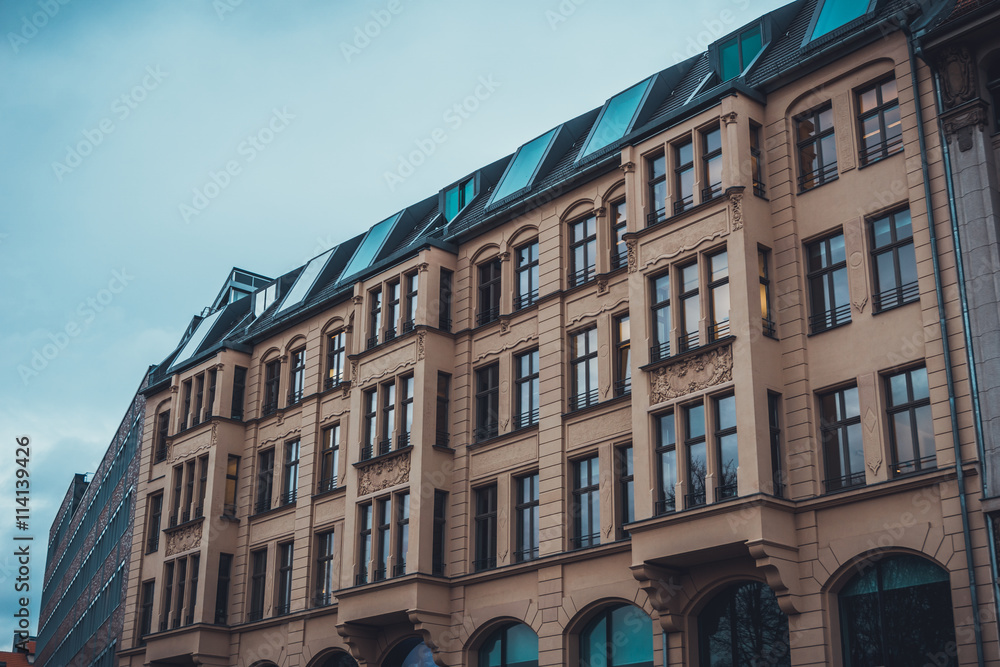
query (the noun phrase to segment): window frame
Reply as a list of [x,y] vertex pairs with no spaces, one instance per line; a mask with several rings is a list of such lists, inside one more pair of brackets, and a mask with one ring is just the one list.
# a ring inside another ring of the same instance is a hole
[[[600,490],[600,457],[598,452],[591,452],[590,454],[572,461],[570,466],[572,477],[570,488],[572,501],[571,506],[572,520],[571,549],[583,549],[601,545]],[[588,478],[586,486],[581,482],[582,468],[586,463]],[[585,522],[583,518],[584,501],[589,505],[589,522]],[[590,532],[584,534],[585,528],[589,528]]]
[[627,244],[623,236],[628,233],[627,224],[627,200],[623,198],[612,202],[609,206],[609,221],[611,246],[610,261],[611,270],[621,269],[627,267],[628,261],[628,253]]
[[[839,229],[804,244],[807,294],[809,305],[809,335],[815,335],[852,322],[849,278],[847,272],[847,262],[846,239],[843,229]],[[836,292],[835,273],[843,270],[844,280],[848,290],[846,303],[836,306],[831,310],[817,312],[813,297],[813,286],[815,280],[822,280],[824,292],[833,302]],[[815,269],[810,268],[812,247],[824,244],[824,257],[828,257],[830,261],[829,265]],[[844,238],[844,259],[834,262],[831,241],[839,236]]]
[[[537,425],[539,418],[540,390],[539,353],[538,348],[514,355],[515,380],[514,403],[514,430]],[[528,400],[529,408],[526,414],[523,410],[522,394],[526,385],[528,385]],[[527,358],[529,374],[523,375],[522,362]]]
[[[671,144],[671,148],[673,155],[673,178],[674,190],[673,213],[677,215],[694,207],[695,181],[695,148],[693,139],[689,134]],[[682,162],[682,151],[686,148],[690,148],[691,153],[690,160]],[[685,195],[684,178],[690,174],[690,191]]]
[[[919,455],[919,440],[915,437],[921,430],[918,423],[917,411],[924,407],[928,409],[929,422],[925,424],[933,436],[933,417],[930,413],[931,403],[929,391],[929,382],[925,383],[928,387],[928,395],[920,398],[915,397],[912,373],[923,371],[926,379],[926,366],[915,366],[885,374],[883,379],[884,385],[888,434],[893,467],[893,477],[897,478],[920,473],[937,468],[936,447],[926,456],[918,456],[910,461],[900,461],[895,416],[909,412],[910,432],[914,438],[913,445],[914,453]],[[893,404],[892,378],[905,376],[907,398],[906,402],[897,405]],[[903,465],[913,466],[905,471]]]
[[355,585],[363,585],[369,583],[369,567],[373,552],[373,505],[371,501],[358,504],[359,525],[357,548],[358,557],[355,566]]
[[[615,397],[630,395],[632,390],[631,375],[631,337],[630,312],[624,312],[612,317],[612,325],[614,336],[615,353],[613,370],[614,376],[614,393]],[[627,338],[623,336],[623,331],[627,331]]]
[[368,311],[368,327],[369,333],[366,343],[366,349],[371,349],[377,346],[380,341],[380,335],[383,324],[383,295],[382,286],[380,285],[368,291],[369,308]]
[[[862,459],[859,470],[851,470],[849,427],[854,426],[861,427],[861,415],[860,396],[858,396],[858,414],[852,417],[845,417],[841,419],[830,419],[823,411],[824,398],[835,395],[839,412],[847,415],[846,392],[852,389],[857,393],[858,389],[857,384],[849,384],[817,393],[819,404],[820,440],[824,467],[824,489],[828,494],[865,487],[866,483],[865,463],[862,448]],[[846,467],[848,474],[835,478],[830,477],[828,468],[829,450],[829,439],[832,432],[837,434],[838,459],[842,472]],[[863,449],[863,436],[859,432],[859,436]]]
[[316,533],[316,573],[314,583],[314,591],[313,602],[315,607],[323,607],[332,604],[334,600],[334,592],[337,588],[336,575],[335,576],[336,537],[334,528]]
[[[709,202],[721,196],[723,192],[722,170],[723,166],[723,131],[721,126],[716,126],[699,130],[698,134],[701,144],[701,169],[702,183],[707,184],[701,190],[701,203]],[[718,132],[719,142],[718,148],[710,150],[709,137]],[[718,181],[714,182],[710,180],[712,169],[717,165],[719,172]]]
[[764,180],[764,155],[762,137],[762,125],[750,119],[749,125],[750,137],[751,173],[753,194],[758,197],[766,199],[766,188]]
[[289,375],[288,406],[296,405],[304,398],[305,380],[306,358],[306,349],[304,345],[290,352]]
[[[569,333],[570,341],[569,348],[570,360],[570,386],[569,411],[574,411],[599,404],[599,363],[598,358],[600,349],[597,324],[586,327]],[[584,337],[585,343],[585,353],[577,357],[577,341],[580,337]],[[587,391],[582,394],[577,391],[582,369]],[[592,350],[590,343],[593,334],[593,345]]]
[[[539,483],[539,471],[535,471],[515,478],[515,505],[514,509],[515,519],[515,539],[514,562],[519,563],[537,559],[539,557],[540,539],[539,528],[540,524]],[[530,536],[529,543],[525,543],[526,534]]]
[[444,447],[448,447],[450,439],[450,400],[451,378],[450,374],[439,371],[437,376],[436,397],[435,434],[435,446]]
[[291,612],[294,547],[294,542],[282,542],[277,545],[278,557],[276,576],[276,594],[274,616],[286,615]]
[[275,454],[275,447],[258,452],[257,463],[257,482],[255,508],[255,514],[259,514],[270,510],[273,506],[273,481]]
[[415,328],[418,307],[420,274],[419,270],[404,274],[405,289],[403,297],[404,301],[403,314],[403,321],[401,327],[402,333],[407,333]]
[[[707,501],[708,445],[707,435],[709,426],[707,422],[708,413],[705,408],[704,401],[700,401],[680,406],[683,414],[682,423],[684,438],[686,491],[684,501],[684,509],[692,509],[706,505]],[[695,484],[697,471],[692,466],[693,457],[692,450],[700,446],[703,450],[703,457],[705,464],[705,469],[700,480],[700,484]],[[691,417],[691,413],[695,410],[701,410],[701,435],[693,435]]]
[[266,590],[267,546],[250,551],[251,562],[250,573],[250,581],[248,589],[247,621],[252,622],[263,619]]
[[[593,213],[588,213],[573,220],[568,223],[568,257],[569,269],[567,275],[567,287],[572,288],[580,286],[595,280],[597,275],[598,233],[597,216]],[[584,266],[577,266],[577,250],[581,250],[583,257],[582,262]],[[578,228],[580,231],[580,237],[576,238]],[[588,233],[591,226],[594,232]]]
[[[913,235],[912,211],[905,206],[865,220],[871,247],[870,254],[872,270],[872,297],[873,313],[877,314],[920,301],[919,278],[903,285],[900,253],[908,246],[913,254],[913,265],[916,270],[915,241]],[[879,256],[890,254],[892,258],[893,278],[897,286],[887,290],[881,290],[882,279],[879,269]],[[910,218],[910,237],[899,238],[896,225],[896,216],[905,212]],[[877,246],[876,224],[885,219],[889,221],[890,242]],[[886,296],[892,294],[893,302],[886,306]]]
[[324,493],[338,488],[341,429],[341,424],[337,422],[322,430],[321,435],[323,444],[320,454],[319,479],[316,493]]
[[281,360],[278,358],[264,363],[264,383],[263,400],[261,410],[261,414],[265,417],[276,413],[278,409],[280,390],[280,376]]
[[[539,241],[535,239],[514,249],[515,264],[514,275],[514,310],[518,311],[533,305],[539,300]],[[527,274],[528,291],[522,291],[522,277]],[[522,262],[523,258],[522,253],[528,251],[528,262]]]
[[[836,149],[836,125],[833,119],[832,101],[828,101],[794,117],[796,154],[798,169],[797,181],[799,194],[812,190],[825,184],[836,180],[839,176],[839,160]],[[803,122],[811,122],[814,128],[820,128],[820,116],[828,110],[830,111],[830,126],[820,131],[814,130],[810,136],[803,139],[799,138],[800,133],[799,128]],[[811,145],[815,146],[814,158],[817,165],[816,169],[808,172],[803,171],[805,166],[802,160],[802,150]],[[833,136],[834,155],[831,163],[823,153],[822,143],[827,136]]]
[[500,316],[502,297],[502,259],[497,256],[476,265],[478,304],[478,310],[476,316],[476,326],[483,326],[498,320]]
[[298,438],[284,442],[284,454],[282,466],[282,494],[279,499],[279,508],[296,503],[298,497],[299,467],[301,452],[301,442]]
[[474,503],[473,527],[474,547],[473,571],[478,572],[497,568],[497,485],[495,481],[473,489]]
[[770,268],[771,252],[769,248],[758,247],[759,286],[761,299],[762,331],[764,336],[777,340],[777,333],[771,296],[771,287]]
[[[474,372],[475,388],[475,405],[476,409],[473,438],[475,442],[481,442],[499,436],[500,390],[500,370],[499,361],[476,368]],[[492,377],[494,383],[488,384]]]
[[[700,323],[702,315],[701,288],[702,279],[700,263],[698,257],[676,266],[676,271],[680,279],[676,287],[679,291],[678,296],[679,331],[678,338],[678,353],[686,352],[701,347],[701,340]],[[697,305],[697,319],[692,330],[689,324],[689,318],[686,307],[689,302]],[[695,275],[695,286],[684,291],[684,277],[687,270],[693,270]]]
[[[710,396],[714,429],[713,440],[717,468],[714,475],[717,482],[715,489],[715,501],[719,502],[739,497],[738,482],[739,454],[738,425],[737,413],[735,403],[736,399],[734,391],[721,394]],[[736,435],[736,470],[732,471],[733,479],[729,483],[725,483],[725,470],[723,456],[723,439]],[[731,426],[723,427],[721,413],[722,401],[733,399],[734,422]]]
[[396,338],[398,333],[402,314],[402,285],[398,279],[389,280],[385,285],[385,320],[384,341],[387,342]]
[[[645,157],[647,176],[647,196],[650,203],[650,211],[647,215],[647,227],[666,221],[667,215],[667,160],[665,151],[660,150],[655,153]],[[662,191],[662,197],[658,196]]]
[[409,490],[395,494],[394,511],[393,564],[392,577],[407,575],[407,560],[410,538],[409,526],[411,510]]
[[332,389],[339,386],[347,381],[345,377],[346,347],[346,333],[344,328],[327,334],[326,341],[327,350],[326,361],[326,376],[324,380],[324,389]]
[[[656,475],[657,483],[657,498],[654,508],[654,515],[659,516],[673,513],[677,511],[676,487],[679,477],[679,468],[676,427],[676,412],[672,409],[654,415],[654,428],[656,436],[656,445],[655,450],[657,469]],[[672,455],[672,462],[673,478],[670,484],[664,477],[664,459],[668,454]],[[664,428],[664,421],[667,417],[671,420],[669,430]],[[664,440],[668,434],[669,441]]]
[[634,449],[631,442],[614,447],[615,458],[618,501],[619,506],[617,531],[618,539],[626,539],[631,536],[625,526],[635,521],[635,490],[634,467]]
[[[855,114],[858,126],[858,146],[859,168],[863,168],[903,151],[901,110],[899,108],[898,83],[893,73],[856,89],[853,94]],[[880,141],[872,148],[865,148],[864,124],[870,118],[877,118]],[[900,114],[898,123],[900,127],[895,139],[888,140],[885,113],[895,107]],[[861,104],[863,94],[874,90],[876,98],[874,107],[868,111],[862,112]],[[894,82],[896,89],[896,96],[888,102],[883,101],[883,86],[890,81]]]
[[[729,290],[730,276],[727,246],[705,255],[705,261],[708,281],[707,286],[709,304],[709,342],[714,342],[729,336],[731,332],[731,310],[732,302]],[[725,275],[719,278],[713,278],[713,260],[723,255],[726,257]],[[724,288],[729,305],[724,321],[720,320],[717,310],[719,297]]]

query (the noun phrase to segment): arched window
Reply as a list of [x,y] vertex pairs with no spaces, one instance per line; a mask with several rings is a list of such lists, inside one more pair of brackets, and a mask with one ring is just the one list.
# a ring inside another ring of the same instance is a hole
[[317,667],[358,667],[358,663],[349,654],[342,652],[335,652],[327,657],[318,664]]
[[773,665],[777,667],[790,666],[788,619],[779,607],[774,593],[766,584],[751,581],[738,583],[727,588],[713,598],[698,617],[700,664],[704,666],[727,665]]
[[506,626],[496,631],[487,638],[479,650],[479,667],[538,667],[538,638],[535,632],[526,624],[520,623]]
[[632,605],[622,605],[603,609],[586,627],[580,636],[580,667],[653,667],[653,645],[652,622],[649,616],[639,608]]
[[382,663],[382,667],[437,667],[433,660],[431,649],[424,644],[419,638],[411,638],[396,646]]
[[957,657],[948,655],[947,647],[954,646],[955,635],[949,578],[947,572],[922,558],[910,555],[899,555],[884,558],[874,563],[866,562],[864,570],[849,581],[839,594],[839,602],[845,667],[861,667],[880,665],[921,665],[928,661],[927,655],[937,656],[935,665],[947,666],[958,665]]

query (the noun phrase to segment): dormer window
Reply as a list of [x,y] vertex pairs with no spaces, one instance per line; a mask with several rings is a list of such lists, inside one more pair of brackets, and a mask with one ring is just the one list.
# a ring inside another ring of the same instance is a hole
[[824,0],[818,8],[811,33],[810,40],[814,40],[835,30],[857,19],[867,13],[872,4],[872,0]]
[[471,202],[475,195],[475,179],[473,175],[446,190],[444,194],[444,216],[450,223],[466,205]]
[[719,71],[721,81],[727,81],[740,75],[749,65],[761,50],[763,44],[761,28],[759,23],[719,44]]

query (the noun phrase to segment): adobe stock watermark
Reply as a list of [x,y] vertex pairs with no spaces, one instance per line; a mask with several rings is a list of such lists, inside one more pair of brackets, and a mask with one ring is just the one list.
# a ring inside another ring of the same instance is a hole
[[62,6],[69,4],[70,0],[40,0],[36,3],[40,9],[29,16],[23,15],[19,32],[8,32],[7,37],[13,51],[16,55],[21,47],[25,45],[38,34],[40,30],[47,26],[50,20],[59,14]]
[[555,8],[546,10],[545,17],[549,25],[551,31],[556,31],[559,26],[569,20],[576,12],[579,7],[587,2],[587,0],[561,0]]
[[202,186],[193,188],[191,201],[179,203],[179,214],[185,223],[190,223],[191,219],[199,215],[226,189],[230,186],[234,178],[242,173],[245,166],[253,162],[280,134],[284,132],[296,116],[283,107],[282,109],[273,108],[271,116],[263,126],[238,144],[236,152],[240,159],[229,159],[218,171],[210,170],[206,181]]
[[[107,136],[116,130],[115,120],[109,116],[98,122],[95,128],[82,130],[83,139],[72,145],[66,145],[66,155],[62,162],[56,161],[52,163],[52,170],[60,183],[67,175],[82,165],[84,159],[93,153],[97,146],[101,145]],[[113,100],[110,106],[110,111],[119,122],[126,120],[148,96],[152,91],[156,90],[168,75],[157,66],[150,65],[145,68],[145,74],[139,84]]]
[[459,129],[480,107],[482,103],[491,97],[501,85],[491,74],[479,77],[478,84],[471,93],[445,110],[442,115],[442,121],[446,124],[448,129],[438,127],[434,129],[425,137],[414,140],[415,149],[404,155],[398,155],[396,170],[384,172],[383,177],[389,189],[393,191],[408,178],[414,174],[417,168],[424,164],[428,158],[436,152],[438,147],[449,139],[449,130],[453,132]]
[[384,9],[378,9],[370,12],[371,20],[354,27],[353,37],[350,42],[342,41],[339,46],[345,61],[349,63],[371,45],[372,41],[378,38],[382,33],[392,22],[395,16],[399,15],[405,8],[401,0],[388,0]]
[[32,349],[30,361],[18,365],[17,372],[25,386],[47,368],[69,344],[71,340],[84,332],[94,321],[135,278],[124,267],[120,270],[113,270],[107,285],[95,294],[80,302],[75,311],[75,316],[56,332],[47,332],[48,342],[37,348]]

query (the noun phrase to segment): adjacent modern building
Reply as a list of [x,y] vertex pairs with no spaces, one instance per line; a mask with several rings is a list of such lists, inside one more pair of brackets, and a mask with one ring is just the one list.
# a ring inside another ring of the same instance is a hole
[[95,473],[75,475],[57,512],[49,536],[37,640],[37,664],[51,667],[110,667],[116,664],[116,651],[122,647],[120,641],[126,612],[123,604],[129,577],[136,483],[139,470],[139,452],[145,415],[145,377]]
[[[194,319],[176,349],[151,371],[117,438],[132,464],[114,446],[92,482],[74,482],[53,531],[40,640],[42,665],[100,664],[109,649],[121,665],[361,666],[999,665],[994,560],[987,515],[995,508],[996,395],[996,243],[992,23],[997,3],[893,0],[797,0],[721,38],[700,55],[649,76],[609,99],[276,279],[233,268],[216,300]],[[108,552],[88,526],[98,521],[111,532]],[[114,513],[132,511],[135,521],[117,535]],[[85,571],[93,552],[95,573],[76,583],[67,572]]]

